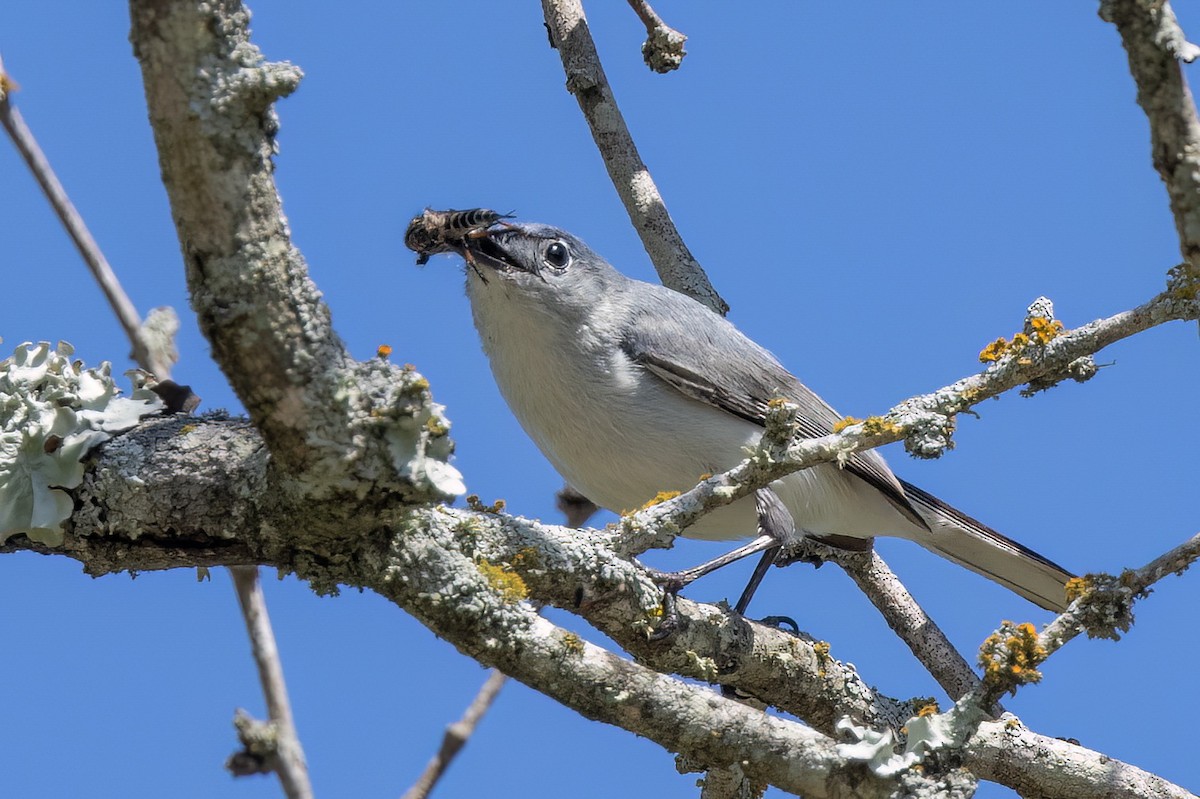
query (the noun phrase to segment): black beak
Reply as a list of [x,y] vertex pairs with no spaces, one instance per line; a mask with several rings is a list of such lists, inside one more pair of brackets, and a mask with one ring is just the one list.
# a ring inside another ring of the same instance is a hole
[[498,271],[522,271],[537,274],[537,268],[532,268],[511,254],[506,246],[507,241],[524,234],[512,228],[500,228],[476,237],[467,236],[459,244],[461,253],[468,264],[474,267],[481,263]]

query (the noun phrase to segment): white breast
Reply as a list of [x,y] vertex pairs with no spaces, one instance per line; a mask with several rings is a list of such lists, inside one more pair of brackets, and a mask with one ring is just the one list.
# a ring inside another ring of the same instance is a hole
[[[721,472],[737,464],[757,442],[762,428],[684,395],[644,370],[611,342],[620,340],[616,331],[578,322],[565,323],[562,314],[549,314],[510,287],[499,275],[484,285],[475,276],[467,284],[475,322],[499,389],[519,422],[567,482],[597,504],[619,513],[638,508],[661,491],[684,491],[696,485],[702,475]],[[877,491],[833,466],[826,465],[787,477],[774,486],[794,517],[798,529],[816,533],[871,536],[896,525],[898,515]],[[730,539],[757,534],[753,501],[747,498],[708,515],[685,533],[692,537]],[[601,325],[621,316],[598,307],[586,320]]]

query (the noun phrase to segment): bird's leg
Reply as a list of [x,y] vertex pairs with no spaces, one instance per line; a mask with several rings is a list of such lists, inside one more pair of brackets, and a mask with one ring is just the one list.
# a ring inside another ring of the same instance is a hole
[[760,552],[764,554],[735,608],[739,614],[743,613],[770,565],[774,563],[782,544],[794,537],[795,529],[792,517],[777,495],[769,487],[755,491],[755,504],[759,537],[721,556],[689,569],[671,573],[656,572],[654,578],[665,590],[663,619],[651,639],[656,640],[667,637],[678,627],[678,616],[675,610],[674,595],[691,582],[713,571],[750,555]]
[[770,536],[775,542],[776,546],[765,551],[735,607],[739,614],[743,616],[754,594],[770,566],[776,562],[782,545],[791,541],[795,536],[795,523],[790,513],[774,491],[767,487],[755,492],[755,504],[758,530],[760,534]]
[[754,594],[768,570],[777,560],[781,547],[777,545],[764,551],[762,556],[753,573],[748,583],[734,607],[735,612],[743,616]]
[[760,535],[758,538],[727,553],[697,566],[674,572],[663,572],[651,569],[653,579],[669,593],[676,593],[697,579],[718,569],[753,554],[778,546],[778,542],[771,535]]

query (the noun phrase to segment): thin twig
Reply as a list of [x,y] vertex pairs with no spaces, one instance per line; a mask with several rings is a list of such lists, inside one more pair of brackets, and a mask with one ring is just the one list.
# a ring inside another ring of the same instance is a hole
[[403,795],[403,799],[425,799],[458,753],[467,742],[481,719],[493,702],[507,680],[506,676],[496,669],[492,669],[486,681],[468,707],[461,719],[447,727],[439,750],[430,761],[422,774],[410,789]]
[[258,566],[235,566],[230,568],[255,660],[270,719],[276,734],[276,756],[272,764],[288,799],[312,799],[313,795],[303,751],[295,728],[283,674],[282,666],[260,583]]
[[0,61],[0,80],[4,84],[0,89],[0,121],[46,196],[103,292],[131,343],[131,355],[140,368],[152,373],[161,380],[169,378],[170,364],[147,347],[141,334],[141,319],[135,308],[77,210],[73,205],[20,112],[12,103],[7,90],[12,84],[5,74]]
[[654,28],[664,26],[663,20],[645,0],[628,0],[629,4],[637,14],[645,26],[648,32],[652,32]]
[[695,298],[722,315],[730,308],[712,286],[707,276],[682,239],[667,211],[664,201],[639,153],[617,105],[601,64],[579,0],[543,0],[543,11],[553,46],[558,49],[567,79],[567,89],[576,97],[614,185],[638,234],[664,285]]
[[628,0],[629,4],[641,19],[646,28],[648,37],[642,48],[644,60],[653,71],[663,73],[678,69],[686,53],[683,48],[687,36],[665,24],[662,19],[645,0]]
[[1148,595],[1150,587],[1168,574],[1180,574],[1200,557],[1200,533],[1138,569],[1127,570],[1120,575],[1090,574],[1067,583],[1068,595],[1074,599],[1068,608],[1036,635],[1030,625],[1016,625],[1007,621],[984,642],[980,656],[985,665],[985,678],[972,693],[977,704],[990,702],[1022,685],[1040,680],[1040,663],[1084,631],[1090,637],[1116,640],[1134,624],[1133,604]]

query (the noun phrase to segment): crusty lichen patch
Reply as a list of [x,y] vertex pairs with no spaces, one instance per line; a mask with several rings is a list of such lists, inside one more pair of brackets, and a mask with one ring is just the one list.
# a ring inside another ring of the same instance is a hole
[[119,397],[109,362],[90,369],[70,359],[74,348],[62,341],[54,348],[47,342],[25,343],[17,347],[12,357],[0,362],[0,543],[21,532],[33,540],[53,546],[62,542],[62,523],[72,514],[73,502],[65,490],[78,486],[84,474],[83,458],[95,446],[138,423],[141,417],[161,411],[163,402],[152,392],[136,384],[131,398]]

